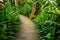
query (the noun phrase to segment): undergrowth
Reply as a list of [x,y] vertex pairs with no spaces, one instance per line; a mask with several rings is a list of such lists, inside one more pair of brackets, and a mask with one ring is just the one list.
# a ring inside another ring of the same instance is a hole
[[6,3],[4,8],[2,8],[4,9],[0,11],[0,40],[12,40],[16,38],[14,37],[16,32],[18,31],[19,20],[19,16],[18,12],[14,6],[11,6],[11,4]]

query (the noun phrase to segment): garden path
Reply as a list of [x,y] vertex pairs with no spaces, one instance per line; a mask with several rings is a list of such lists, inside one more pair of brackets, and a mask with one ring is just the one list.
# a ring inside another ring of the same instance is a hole
[[20,18],[19,18],[22,24],[21,24],[19,33],[17,35],[17,40],[40,40],[40,39],[37,33],[36,32],[35,24],[28,18],[26,16],[20,15]]

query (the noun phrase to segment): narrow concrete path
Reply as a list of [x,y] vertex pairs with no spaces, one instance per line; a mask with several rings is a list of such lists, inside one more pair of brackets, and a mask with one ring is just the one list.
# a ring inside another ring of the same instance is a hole
[[21,23],[20,30],[17,36],[17,40],[40,40],[40,39],[37,34],[36,31],[34,23],[29,19],[25,16],[21,15],[20,16],[20,20],[22,24]]

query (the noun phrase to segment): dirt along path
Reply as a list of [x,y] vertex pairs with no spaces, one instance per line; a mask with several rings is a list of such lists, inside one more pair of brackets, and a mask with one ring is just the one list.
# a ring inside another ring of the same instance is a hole
[[17,35],[17,40],[40,40],[40,39],[37,34],[36,31],[34,23],[29,19],[25,16],[21,15],[20,16],[20,20],[22,24],[21,24],[19,33]]

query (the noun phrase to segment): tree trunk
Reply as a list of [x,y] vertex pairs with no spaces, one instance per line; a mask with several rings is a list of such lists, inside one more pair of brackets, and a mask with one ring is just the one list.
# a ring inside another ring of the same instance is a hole
[[7,3],[11,3],[9,2],[11,1],[7,0]]
[[0,0],[0,11],[3,10],[4,4],[3,5],[3,0]]
[[[31,16],[30,14],[30,19],[32,19],[32,17],[35,17],[36,9],[36,4],[34,4],[32,6]],[[35,3],[36,1],[37,0],[33,0],[34,2]]]
[[19,0],[21,5],[22,3],[23,5],[28,1],[26,0]]
[[15,0],[15,5],[17,8],[18,4],[18,0]]
[[3,1],[4,0],[0,0],[2,3]]

